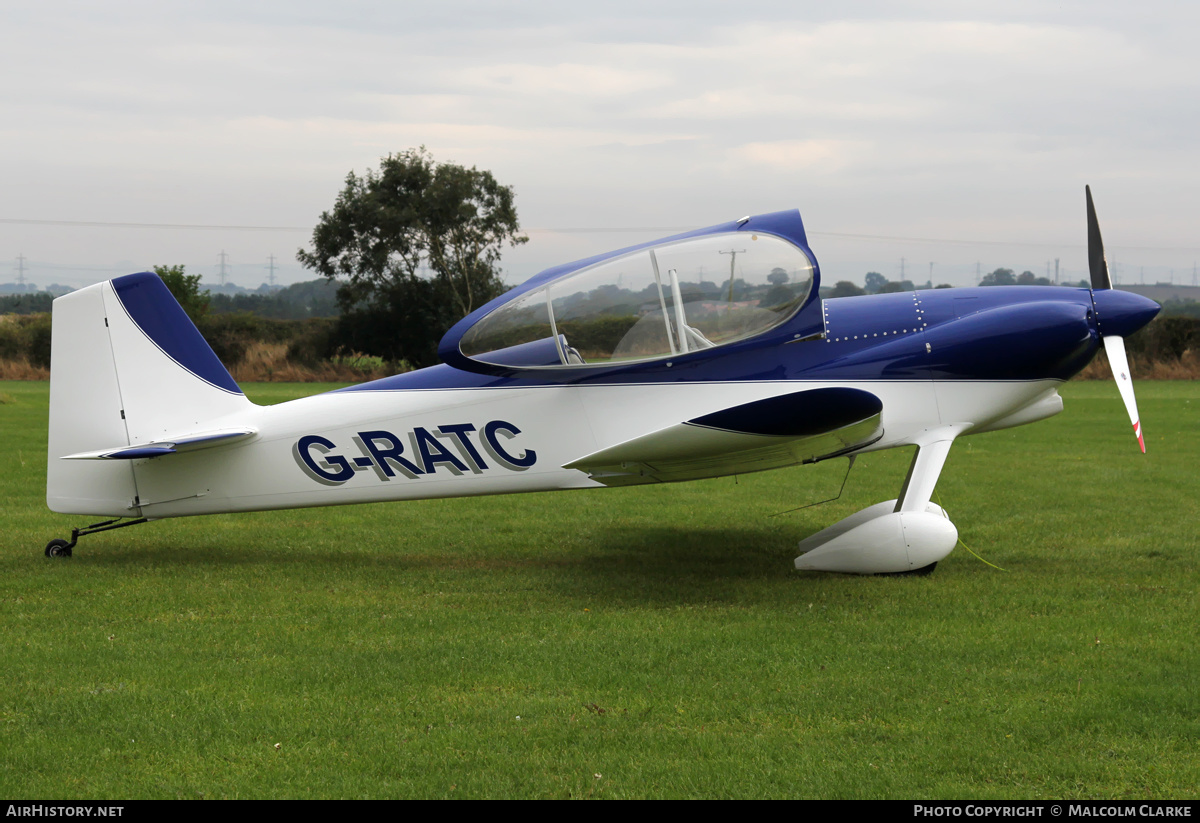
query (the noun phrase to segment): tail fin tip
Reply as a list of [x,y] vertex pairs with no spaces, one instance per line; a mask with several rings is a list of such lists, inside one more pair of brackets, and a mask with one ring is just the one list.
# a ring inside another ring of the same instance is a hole
[[111,283],[118,300],[131,320],[155,346],[180,366],[206,382],[225,391],[241,395],[242,391],[159,276],[150,271],[114,278]]

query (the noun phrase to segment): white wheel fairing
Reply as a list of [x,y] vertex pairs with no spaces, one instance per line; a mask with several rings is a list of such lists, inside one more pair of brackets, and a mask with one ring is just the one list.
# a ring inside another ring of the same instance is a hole
[[858,574],[890,574],[908,572],[924,568],[943,559],[954,549],[958,539],[958,531],[941,509],[933,504],[925,512],[896,512],[891,510],[895,500],[866,509],[801,543],[802,554],[794,560],[797,570],[825,571]]

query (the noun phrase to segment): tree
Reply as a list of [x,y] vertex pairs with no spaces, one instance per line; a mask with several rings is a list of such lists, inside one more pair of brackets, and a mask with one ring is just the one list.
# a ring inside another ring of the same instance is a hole
[[332,340],[335,346],[382,357],[393,363],[406,360],[417,367],[437,363],[436,347],[441,336],[456,321],[504,291],[498,267],[502,246],[524,244],[528,238],[520,234],[512,188],[500,185],[490,172],[435,161],[423,147],[384,157],[377,172],[369,169],[362,177],[350,172],[332,210],[323,213],[312,234],[312,250],[299,249],[297,259],[306,267],[342,284],[337,294],[342,315]]
[[864,295],[865,291],[853,283],[849,281],[838,281],[833,288],[829,296],[833,298]]
[[1036,275],[1033,272],[1026,270],[1016,277],[1016,285],[1032,285],[1045,286],[1052,285],[1050,280],[1044,276],[1040,277]]
[[1012,269],[1003,268],[999,268],[984,276],[980,282],[980,286],[995,286],[1012,285],[1016,284],[1016,278]]
[[41,292],[24,293],[0,296],[0,315],[9,314],[25,315],[52,311],[53,293]]
[[209,314],[248,313],[264,317],[280,319],[301,319],[311,317],[321,317],[336,318],[339,314],[337,299],[338,287],[336,283],[322,278],[290,285],[270,293],[220,294],[211,295]]
[[208,292],[200,292],[201,275],[186,275],[184,265],[169,266],[155,265],[152,270],[160,277],[191,320],[195,323],[208,312],[210,299]]
[[865,288],[867,293],[879,293],[888,282],[887,278],[877,272],[868,272],[864,277]]

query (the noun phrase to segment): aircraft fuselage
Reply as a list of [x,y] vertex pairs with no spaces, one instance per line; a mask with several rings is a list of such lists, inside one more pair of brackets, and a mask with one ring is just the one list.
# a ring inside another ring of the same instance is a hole
[[791,340],[721,352],[689,362],[684,359],[640,366],[635,373],[581,372],[552,382],[474,374],[443,365],[237,415],[236,424],[256,428],[257,436],[238,445],[134,463],[138,500],[127,514],[154,518],[207,513],[592,487],[604,484],[566,465],[582,456],[703,414],[804,389],[850,387],[875,394],[882,402],[882,436],[858,452],[911,445],[929,428],[958,425],[965,434],[1035,421],[1062,409],[1056,388],[1090,361],[1099,346],[1097,323],[1136,324],[1149,309],[1137,295],[1048,286],[935,290],[813,301],[790,326]]

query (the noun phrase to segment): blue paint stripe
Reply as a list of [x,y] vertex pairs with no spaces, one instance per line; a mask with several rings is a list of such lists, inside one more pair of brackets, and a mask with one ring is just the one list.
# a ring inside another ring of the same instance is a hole
[[[826,300],[807,305],[785,328],[730,345],[651,362],[592,369],[525,370],[507,375],[491,375],[468,372],[445,364],[348,388],[340,391],[389,391],[545,387],[567,385],[649,385],[797,381],[948,381],[952,382],[1066,380],[1083,368],[1101,346],[1089,289],[1011,286],[935,290]],[[1096,292],[1100,332],[1130,334],[1158,312],[1157,304],[1132,294],[1111,290]],[[827,327],[827,339],[794,340]]]
[[859,389],[837,387],[800,391],[739,405],[687,421],[689,424],[728,431],[752,434],[788,437],[805,437],[833,431],[869,418],[882,412],[882,401],[875,395]]
[[201,379],[222,390],[241,395],[242,391],[158,275],[149,271],[115,278],[111,282],[118,297],[134,323],[161,350],[179,365]]
[[149,458],[176,453],[174,449],[166,447],[133,447],[110,453],[104,455],[104,459],[132,459]]

